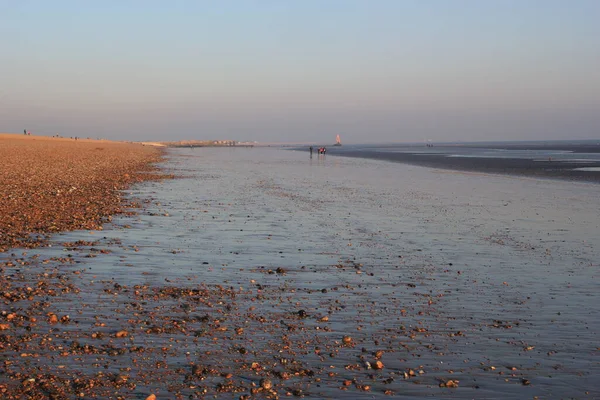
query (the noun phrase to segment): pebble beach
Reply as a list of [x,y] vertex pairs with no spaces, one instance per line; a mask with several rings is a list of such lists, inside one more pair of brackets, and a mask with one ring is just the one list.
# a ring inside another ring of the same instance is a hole
[[110,220],[113,215],[123,211],[123,201],[120,190],[134,183],[153,178],[151,172],[156,170],[151,164],[160,160],[160,154],[156,147],[124,143],[85,139],[73,139],[7,134],[0,134],[0,197],[2,201],[0,205],[0,252],[10,247],[32,247],[37,245],[49,234],[67,230],[86,229],[101,229],[102,224]]

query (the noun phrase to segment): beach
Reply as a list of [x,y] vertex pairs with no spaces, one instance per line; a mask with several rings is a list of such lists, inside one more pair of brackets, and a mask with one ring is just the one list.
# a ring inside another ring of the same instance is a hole
[[0,321],[0,392],[4,398],[240,398],[461,398],[513,399],[530,398],[599,398],[598,335],[600,331],[600,305],[597,292],[600,217],[597,212],[598,184],[434,169],[378,160],[328,155],[309,157],[308,153],[266,148],[167,149],[159,172],[179,179],[142,181],[119,192],[122,200],[139,202],[144,207],[116,215],[101,228],[58,232],[33,249],[12,248],[0,255],[2,306]]
[[66,230],[85,229],[98,229],[115,214],[124,210],[120,190],[136,182],[155,177],[151,174],[155,169],[151,164],[160,160],[160,153],[155,147],[136,144],[86,139],[74,139],[8,134],[0,134],[0,197],[2,201],[0,205],[0,252],[14,246],[27,247],[37,246],[49,234]]

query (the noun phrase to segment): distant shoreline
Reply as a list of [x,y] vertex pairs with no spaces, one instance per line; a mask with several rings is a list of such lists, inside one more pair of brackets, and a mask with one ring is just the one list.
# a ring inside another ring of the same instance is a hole
[[[415,147],[412,153],[409,146],[401,152],[387,152],[365,147],[357,149],[328,147],[328,154],[339,156],[371,159],[389,161],[434,168],[462,171],[471,171],[498,174],[577,181],[600,183],[600,171],[590,171],[580,170],[574,168],[600,168],[599,162],[578,162],[575,166],[569,163],[556,161],[551,158],[545,159],[536,159],[489,157],[449,157],[445,154],[422,153],[424,146]],[[600,153],[600,145],[588,144],[541,145],[519,144],[494,144],[439,145],[435,148],[472,148],[518,150],[560,150],[575,153]]]

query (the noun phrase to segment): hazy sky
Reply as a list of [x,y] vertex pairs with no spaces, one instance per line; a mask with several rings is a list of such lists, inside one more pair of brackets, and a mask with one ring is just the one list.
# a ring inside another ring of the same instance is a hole
[[345,143],[484,140],[600,138],[600,0],[527,0],[376,0],[152,1],[146,0],[92,1],[0,0],[0,132],[22,132],[24,128],[38,134],[139,140],[220,139],[332,143],[337,133]]

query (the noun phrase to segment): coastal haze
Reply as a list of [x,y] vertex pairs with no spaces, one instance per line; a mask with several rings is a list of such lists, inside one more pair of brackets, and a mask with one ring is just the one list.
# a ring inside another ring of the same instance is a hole
[[43,1],[3,2],[0,6],[0,47],[3,51],[0,109],[1,131],[17,133],[27,129],[34,134],[72,136],[141,141],[214,140],[309,143],[329,143],[340,133],[344,143],[394,142],[581,139],[597,139],[600,122],[600,24],[600,2],[588,0],[574,2],[468,1],[439,2],[425,1],[308,1],[296,2],[178,2],[170,6],[160,2],[104,2],[100,4],[72,1],[47,2]]

